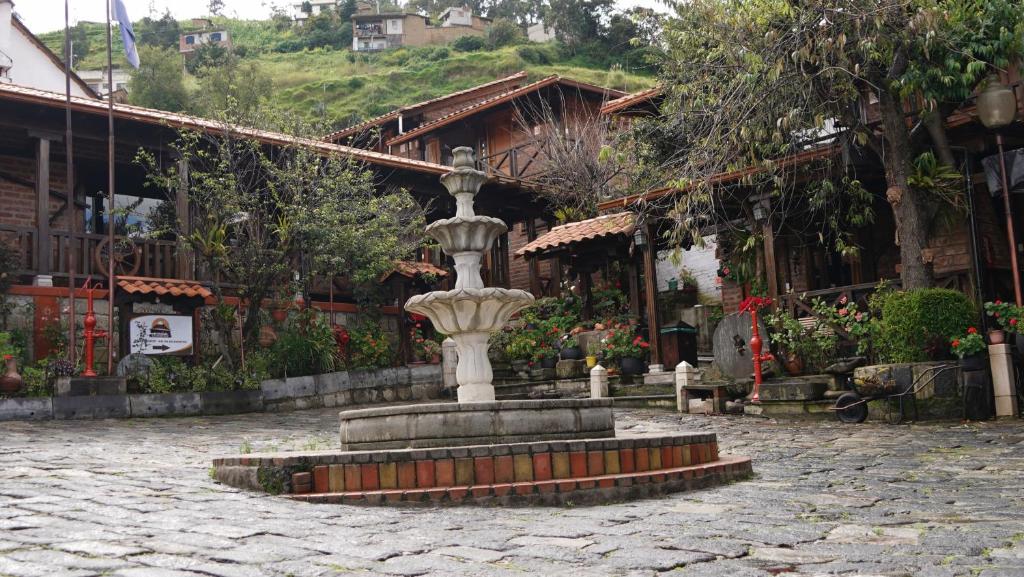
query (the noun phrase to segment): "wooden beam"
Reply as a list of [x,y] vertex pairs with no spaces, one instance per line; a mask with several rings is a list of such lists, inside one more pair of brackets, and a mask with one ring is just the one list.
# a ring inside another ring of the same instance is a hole
[[[532,294],[537,297],[543,296],[541,283],[539,275],[539,264],[534,255],[527,256],[528,269],[529,287]],[[525,222],[525,226],[528,243],[537,239],[536,218],[530,217]]]
[[640,313],[640,288],[638,274],[638,269],[635,257],[628,259],[627,267],[629,298],[629,307],[630,315],[634,317],[639,317]]
[[50,161],[50,141],[45,138],[39,138],[36,147],[36,176],[35,189],[37,201],[36,217],[37,245],[37,272],[41,275],[49,275],[51,270],[51,253],[49,215]]
[[643,250],[644,278],[647,313],[647,319],[651,357],[651,364],[661,364],[660,339],[660,326],[657,297],[656,245],[655,247],[656,231],[652,225],[648,223],[646,232],[647,238],[647,245]]

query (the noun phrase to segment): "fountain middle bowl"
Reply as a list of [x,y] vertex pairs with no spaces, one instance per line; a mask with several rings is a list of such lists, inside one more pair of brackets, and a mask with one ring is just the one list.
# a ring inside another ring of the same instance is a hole
[[462,333],[493,332],[500,330],[511,316],[534,302],[534,296],[524,290],[489,287],[491,288],[465,288],[448,291],[436,291],[411,297],[405,304],[406,310],[427,316],[439,331],[449,335]]
[[495,239],[509,229],[502,220],[496,218],[483,216],[472,216],[470,217],[457,217],[435,221],[426,228],[426,234],[438,241],[445,253],[450,255],[463,252],[484,252],[490,249]]

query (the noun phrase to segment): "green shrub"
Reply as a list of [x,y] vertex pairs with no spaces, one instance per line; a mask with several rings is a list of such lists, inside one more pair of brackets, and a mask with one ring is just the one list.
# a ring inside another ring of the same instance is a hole
[[367,321],[358,326],[348,329],[350,340],[348,344],[348,365],[350,369],[363,369],[384,368],[392,365],[395,352],[391,338],[377,322]]
[[873,328],[873,347],[880,363],[896,363],[919,362],[948,358],[950,337],[964,333],[976,317],[975,307],[963,293],[954,290],[930,288],[899,292],[881,293],[872,300],[872,308],[878,309],[882,315]]
[[513,22],[508,20],[499,18],[493,22],[487,33],[487,45],[490,50],[521,43],[526,40],[525,36],[521,28]]
[[289,319],[287,327],[279,335],[271,350],[273,361],[270,367],[275,376],[296,377],[331,372],[336,369],[337,346],[330,324],[314,310],[307,309]]
[[474,36],[463,36],[452,42],[452,47],[463,52],[472,52],[480,50],[484,48],[486,43],[482,37]]

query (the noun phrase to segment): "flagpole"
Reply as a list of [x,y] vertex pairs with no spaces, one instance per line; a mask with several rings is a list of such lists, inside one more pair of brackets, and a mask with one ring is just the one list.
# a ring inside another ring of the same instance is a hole
[[108,105],[108,210],[107,214],[108,252],[108,279],[107,310],[108,314],[107,347],[107,375],[113,375],[114,296],[115,282],[114,268],[115,237],[115,213],[114,209],[115,195],[115,147],[113,90],[114,86],[112,68],[112,26],[111,22],[112,6],[112,0],[107,0],[107,33]]
[[76,303],[75,299],[76,277],[76,263],[78,218],[75,200],[75,185],[73,155],[73,138],[71,104],[71,83],[72,49],[70,33],[69,1],[65,0],[65,57],[66,103],[66,190],[67,200],[71,213],[68,258],[69,276],[69,312],[68,341],[69,345],[68,358],[73,367],[77,363],[76,336]]

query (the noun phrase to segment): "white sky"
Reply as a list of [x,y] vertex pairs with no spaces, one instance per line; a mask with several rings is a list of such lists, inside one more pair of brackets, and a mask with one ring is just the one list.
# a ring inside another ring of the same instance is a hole
[[[34,33],[40,33],[64,28],[64,0],[14,0],[15,10]],[[151,13],[159,17],[169,7],[176,18],[180,20],[207,15],[208,0],[124,0],[129,16],[136,21]],[[264,19],[269,17],[270,10],[273,5],[289,6],[302,0],[225,0],[224,15],[245,19]],[[70,7],[72,24],[80,20],[106,21],[105,0],[70,0]],[[621,7],[643,6],[665,10],[664,5],[658,0],[616,0]]]

